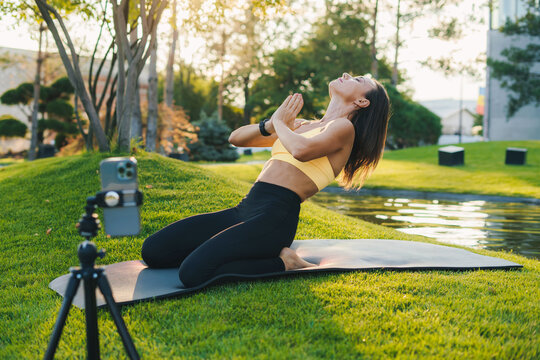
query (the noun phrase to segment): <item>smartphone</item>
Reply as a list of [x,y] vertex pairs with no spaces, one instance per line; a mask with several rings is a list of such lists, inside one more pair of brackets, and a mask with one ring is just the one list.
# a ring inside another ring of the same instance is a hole
[[105,232],[111,236],[122,236],[137,235],[140,231],[140,209],[135,200],[135,196],[138,189],[137,160],[133,157],[111,157],[100,162],[101,187],[102,191],[118,190],[122,192],[124,200],[122,205],[110,208],[104,207],[103,210],[105,228]]

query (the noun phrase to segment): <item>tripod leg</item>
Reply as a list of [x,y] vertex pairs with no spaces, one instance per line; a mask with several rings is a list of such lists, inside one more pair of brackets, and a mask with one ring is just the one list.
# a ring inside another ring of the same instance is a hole
[[85,310],[86,324],[87,346],[87,357],[91,360],[97,360],[100,358],[99,349],[98,326],[97,321],[96,292],[96,281],[93,277],[93,271],[84,275],[83,279],[85,294]]
[[111,288],[105,275],[102,273],[98,278],[98,286],[104,297],[107,305],[115,323],[122,340],[127,353],[130,359],[136,360],[140,359],[126,326],[121,315],[118,307],[113,297]]
[[52,360],[56,351],[60,338],[62,331],[66,321],[69,310],[78,287],[80,283],[80,279],[73,272],[69,280],[63,302],[55,324],[47,350],[44,357],[45,360]]

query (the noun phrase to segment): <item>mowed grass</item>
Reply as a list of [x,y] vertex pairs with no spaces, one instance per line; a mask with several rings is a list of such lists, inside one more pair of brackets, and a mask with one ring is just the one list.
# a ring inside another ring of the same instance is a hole
[[[222,283],[187,296],[122,307],[122,315],[142,359],[384,359],[389,358],[538,359],[540,355],[539,329],[540,307],[540,262],[510,253],[485,250],[469,250],[476,253],[503,258],[525,265],[523,269],[513,271],[493,270],[456,272],[446,271],[381,271],[305,274],[271,279]],[[77,234],[75,225],[83,211],[86,198],[99,190],[98,164],[100,160],[112,154],[88,154],[80,156],[46,159],[13,165],[0,169],[0,270],[0,359],[35,359],[43,356],[63,298],[48,288],[48,283],[78,263],[76,249],[82,238]],[[137,237],[107,238],[102,232],[93,240],[107,251],[107,256],[97,263],[104,264],[140,258],[141,244],[146,237],[169,223],[194,214],[219,210],[236,205],[249,190],[250,184],[215,174],[200,166],[150,154],[142,154],[138,157],[140,183],[145,202],[142,208],[142,233]],[[383,238],[436,242],[423,237],[406,234],[329,211],[308,201],[303,203],[296,239],[325,238]],[[57,352],[57,359],[85,359],[85,327],[83,310],[72,307]],[[98,313],[102,359],[122,359],[127,357],[108,311],[101,309]]]
[[[465,149],[465,166],[438,166],[438,149],[442,147],[437,145],[411,148],[385,152],[378,166],[363,187],[368,188],[402,189],[424,191],[438,191],[456,193],[467,193],[540,198],[540,141],[500,141],[457,144]],[[217,164],[208,166],[208,170],[249,182],[254,182],[262,168],[263,164]],[[505,165],[505,155],[507,147],[516,147],[527,148],[526,165]],[[269,159],[271,155],[269,151],[257,153],[257,159]],[[339,186],[335,181],[329,186]],[[239,160],[248,160],[246,156]]]
[[0,167],[9,165],[17,163],[21,163],[25,161],[26,160],[21,159],[7,158],[1,158],[0,161]]

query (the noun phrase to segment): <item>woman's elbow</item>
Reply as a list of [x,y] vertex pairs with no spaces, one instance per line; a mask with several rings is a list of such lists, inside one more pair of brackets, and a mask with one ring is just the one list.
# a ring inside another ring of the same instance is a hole
[[229,143],[234,145],[234,137],[233,133],[231,133],[228,139],[228,141]]
[[242,146],[238,143],[238,139],[234,132],[234,130],[230,135],[228,139],[229,143],[235,146]]
[[296,149],[298,150],[293,150],[293,152],[291,154],[295,159],[301,162],[305,162],[310,160],[309,155],[305,150],[301,149]]

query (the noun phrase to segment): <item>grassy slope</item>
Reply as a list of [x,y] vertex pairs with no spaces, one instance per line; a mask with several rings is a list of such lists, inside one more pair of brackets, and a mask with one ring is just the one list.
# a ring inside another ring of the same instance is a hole
[[[318,274],[222,284],[185,297],[144,303],[123,308],[122,313],[137,348],[143,359],[188,358],[224,358],[247,359],[263,358],[320,359],[335,358],[344,359],[404,357],[485,359],[498,358],[534,359],[540,356],[539,332],[540,262],[509,253],[473,249],[477,253],[504,258],[525,265],[520,271],[489,271],[361,272]],[[0,299],[0,359],[34,359],[43,356],[62,299],[47,287],[48,283],[77,263],[76,248],[81,239],[74,226],[82,212],[86,197],[99,190],[98,165],[104,154],[47,159],[0,168]],[[140,258],[139,251],[144,238],[172,221],[198,213],[213,211],[236,205],[248,191],[249,184],[216,175],[201,167],[152,154],[139,157],[140,183],[146,200],[142,210],[143,231],[140,236],[108,240],[102,233],[94,239],[98,246],[108,250],[101,264]],[[410,235],[338,214],[306,201],[302,207],[297,239],[318,238],[390,238],[435,242],[422,237]],[[84,312],[72,307],[60,343],[57,358],[85,358]],[[123,347],[108,312],[99,311],[100,336],[103,358],[125,358]]]
[[[465,150],[465,166],[446,167],[438,165],[438,145],[412,148],[386,152],[375,171],[365,184],[365,188],[384,188],[405,189],[425,191],[441,191],[457,193],[469,193],[540,198],[540,145],[540,141],[497,141],[460,144]],[[208,166],[210,170],[251,182],[255,181],[262,168],[263,164],[220,165]],[[504,165],[506,147],[523,147],[528,149],[526,166]],[[262,154],[266,154],[266,159],[270,158],[269,152],[257,153],[257,159],[264,159]],[[239,160],[247,160],[250,158],[245,156]],[[337,186],[337,182],[333,182],[330,186]]]

